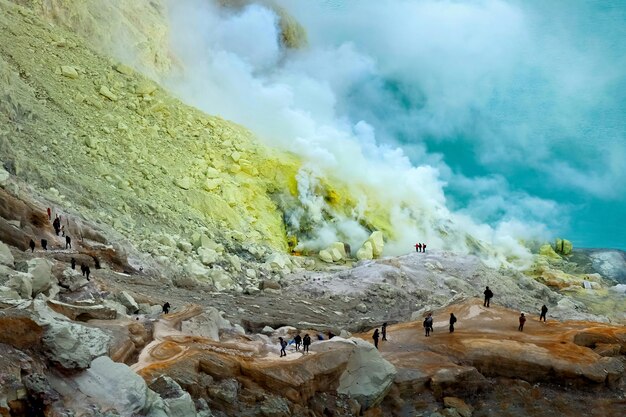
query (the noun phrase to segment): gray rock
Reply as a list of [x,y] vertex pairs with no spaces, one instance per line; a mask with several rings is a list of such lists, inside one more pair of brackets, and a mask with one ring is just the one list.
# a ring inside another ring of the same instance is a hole
[[46,259],[40,258],[36,258],[28,261],[28,272],[32,277],[32,296],[34,297],[38,294],[46,291],[51,288],[53,281],[56,283],[56,279],[53,278],[52,273],[52,263]]
[[207,307],[203,313],[188,320],[182,322],[182,329],[183,333],[204,337],[215,341],[219,341],[219,334],[220,330],[232,328],[231,322],[223,318],[223,312],[219,312],[215,307]]
[[59,284],[63,287],[68,289],[71,291],[75,291],[85,286],[89,283],[77,270],[72,269],[68,267],[64,270],[62,275],[59,280]]
[[0,264],[5,265],[12,267],[14,266],[14,258],[11,252],[9,246],[2,242],[0,242]]
[[287,417],[291,415],[288,403],[284,398],[272,396],[263,402],[260,408],[261,414],[266,417]]
[[167,415],[170,417],[187,417],[196,415],[196,408],[190,394],[185,391],[173,380],[167,376],[161,376],[154,381],[150,386],[151,389],[161,396],[166,406]]
[[139,306],[131,295],[125,291],[122,291],[122,292],[118,294],[117,298],[120,303],[125,307],[128,314],[134,314],[139,310]]
[[208,391],[211,396],[221,400],[229,404],[233,404],[237,398],[239,389],[239,383],[234,379],[225,379],[218,384],[213,386],[209,387]]
[[74,378],[79,391],[93,399],[96,403],[113,408],[123,416],[129,416],[140,413],[145,408],[147,400],[147,387],[144,380],[125,364],[113,362],[109,357],[103,356],[93,360],[89,368]]

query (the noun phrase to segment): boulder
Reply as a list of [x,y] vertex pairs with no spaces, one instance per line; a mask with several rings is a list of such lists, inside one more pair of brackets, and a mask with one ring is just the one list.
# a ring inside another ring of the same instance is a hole
[[328,263],[333,263],[333,257],[329,250],[323,249],[325,250],[321,250],[318,255],[321,260]]
[[167,417],[196,417],[196,408],[190,394],[183,390],[180,385],[168,376],[162,375],[149,385],[150,389],[160,395],[166,406]]
[[231,322],[222,317],[224,313],[219,311],[213,307],[207,307],[203,313],[188,320],[182,322],[182,332],[184,333],[207,338],[215,341],[219,341],[219,331],[223,329],[228,329],[232,328]]
[[238,285],[232,278],[228,273],[223,270],[219,269],[212,269],[209,274],[213,285],[217,291],[228,291],[232,290],[237,289]]
[[267,279],[262,281],[261,282],[260,289],[265,290],[270,289],[277,290],[281,290],[281,286],[279,282],[277,281]]
[[122,416],[129,416],[141,413],[146,404],[148,390],[145,381],[127,365],[114,362],[108,357],[103,356],[97,358],[92,361],[89,368],[74,378],[76,384],[79,391],[101,406],[114,409]]
[[191,277],[198,280],[205,281],[207,280],[210,270],[206,268],[200,263],[196,261],[191,260],[184,266],[184,271]]
[[75,291],[85,286],[89,283],[86,279],[81,273],[76,270],[72,269],[68,267],[63,272],[59,280],[59,285],[71,291]]
[[539,254],[545,256],[550,259],[561,259],[561,257],[554,251],[553,247],[549,244],[545,244],[541,246],[539,250]]
[[56,280],[52,275],[52,263],[46,259],[40,258],[35,258],[28,261],[28,272],[32,277],[32,296],[34,297],[38,294],[47,291],[52,286],[53,280],[56,284]]
[[106,320],[112,320],[117,318],[117,310],[101,305],[77,305],[65,303],[55,300],[48,300],[47,302],[49,307],[56,312],[61,314],[75,321],[85,321],[93,319]]
[[374,231],[367,240],[372,244],[373,253],[374,257],[379,257],[382,255],[384,247],[384,234],[380,231]]
[[228,404],[233,404],[236,400],[238,395],[239,389],[239,385],[236,379],[230,378],[231,379],[226,379],[215,385],[209,387],[208,391],[210,396],[222,401]]
[[69,78],[74,79],[78,78],[79,75],[75,67],[71,66],[61,66],[61,74],[66,77]]
[[363,245],[357,252],[356,256],[358,260],[370,260],[374,258],[374,255],[372,243],[368,241],[366,241]]
[[0,168],[0,186],[5,187],[10,177],[10,173],[4,169],[2,168]]
[[292,415],[290,412],[288,401],[281,397],[272,396],[264,400],[260,408],[261,415],[265,417],[288,417]]
[[291,266],[291,261],[287,255],[279,253],[271,253],[266,260],[266,264],[273,270],[282,270]]
[[33,348],[41,345],[41,339],[43,335],[43,327],[34,321],[31,317],[29,313],[23,310],[8,310],[0,312],[0,343],[7,344],[19,349],[29,348]]
[[113,93],[107,86],[101,86],[99,93],[100,94],[105,97],[112,101],[116,101],[118,100],[118,96]]
[[349,358],[345,370],[340,377],[337,392],[341,394],[345,394],[357,400],[365,410],[379,404],[391,388],[396,372],[395,367],[381,356],[378,350],[370,343],[357,338],[351,338],[343,343],[351,343],[356,346]]
[[219,257],[218,253],[213,249],[208,248],[204,247],[198,247],[197,252],[200,257],[201,262],[206,265],[211,265],[218,261]]
[[180,178],[176,178],[173,183],[178,187],[184,190],[188,190],[191,188],[192,180],[190,177],[184,177]]
[[10,277],[6,284],[7,287],[17,292],[21,298],[27,299],[31,299],[33,291],[32,284],[32,276],[31,274],[19,272],[15,271]]
[[430,380],[430,386],[435,397],[440,400],[446,396],[456,395],[463,396],[473,395],[485,388],[487,384],[487,380],[476,368],[468,366],[451,366],[437,370]]
[[14,258],[11,252],[9,246],[2,242],[0,242],[0,264],[5,265],[12,267],[14,266]]
[[139,306],[131,295],[127,291],[122,291],[117,295],[117,299],[126,309],[127,314],[134,314],[139,311]]

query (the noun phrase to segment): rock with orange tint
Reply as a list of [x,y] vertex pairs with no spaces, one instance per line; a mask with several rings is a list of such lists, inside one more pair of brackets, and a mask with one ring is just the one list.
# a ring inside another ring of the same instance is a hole
[[41,339],[44,332],[42,327],[31,318],[31,313],[23,310],[0,312],[0,343],[5,343],[18,349],[29,348],[34,348],[41,345]]

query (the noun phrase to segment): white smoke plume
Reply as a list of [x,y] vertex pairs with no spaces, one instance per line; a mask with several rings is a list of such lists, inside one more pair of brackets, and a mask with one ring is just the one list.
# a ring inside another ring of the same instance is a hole
[[[253,3],[238,9],[221,8],[207,0],[171,1],[169,5],[171,47],[184,70],[166,81],[169,87],[186,101],[206,111],[244,124],[269,144],[297,153],[308,163],[299,176],[300,206],[290,217],[295,226],[305,219],[315,225],[313,237],[302,243],[318,249],[338,239],[358,247],[369,234],[358,221],[369,205],[368,195],[391,207],[394,238],[386,247],[389,254],[405,253],[418,241],[429,242],[429,247],[469,251],[474,250],[466,235],[490,244],[494,260],[527,259],[527,252],[518,241],[548,237],[548,229],[557,225],[553,214],[560,208],[555,202],[511,187],[505,178],[508,167],[525,166],[546,177],[544,182],[561,189],[580,188],[607,197],[626,190],[626,184],[614,179],[626,177],[625,165],[611,157],[603,174],[589,166],[571,166],[577,160],[554,162],[555,148],[584,146],[579,142],[555,145],[547,139],[552,131],[573,129],[571,119],[589,120],[583,113],[607,98],[607,89],[616,76],[609,71],[597,76],[598,67],[608,64],[601,53],[589,55],[567,40],[567,32],[557,27],[553,33],[536,29],[546,20],[524,3],[495,0],[473,1],[396,0],[311,2],[290,0],[278,2],[301,22],[307,31],[309,46],[293,51],[281,46],[278,14],[262,3]],[[325,214],[334,214],[323,199],[312,191],[311,183],[328,175],[349,183],[355,196],[361,196],[360,211],[347,218],[338,215],[330,222]],[[482,172],[469,177],[448,163],[442,153],[429,149],[470,143]],[[615,154],[624,155],[624,148],[616,148]],[[447,186],[456,198],[445,195]]]

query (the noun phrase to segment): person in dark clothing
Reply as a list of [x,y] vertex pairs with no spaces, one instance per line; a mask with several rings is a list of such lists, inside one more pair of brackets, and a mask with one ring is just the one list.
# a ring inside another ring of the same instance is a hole
[[545,304],[541,307],[540,322],[543,319],[544,322],[546,322],[546,316],[548,309],[546,305]]
[[450,333],[454,332],[454,324],[456,323],[457,319],[453,313],[450,313],[450,317],[449,322],[450,323],[449,328]]
[[60,227],[61,227],[60,220],[58,216],[58,214],[55,218],[55,219],[53,222],[53,227],[57,236],[59,235]]
[[83,276],[85,276],[86,269],[86,265],[83,263],[81,263],[81,271]]
[[416,252],[419,252],[419,244],[417,243],[416,242],[415,247]]
[[323,334],[319,333],[317,335],[317,339],[321,341],[322,340],[324,340]]
[[387,341],[386,335],[387,333],[387,322],[384,322],[381,328],[382,337],[382,341]]
[[427,244],[426,246],[425,242],[422,246],[422,252],[425,253],[426,249]]
[[169,302],[165,302],[162,307],[162,311],[164,314],[168,314],[170,310],[171,306]]
[[418,243],[418,252],[422,252],[422,244],[420,243]]
[[51,210],[48,206],[47,211],[48,219],[51,220]]
[[71,269],[73,269],[74,271],[76,264],[76,259],[72,257],[71,260]]
[[311,339],[309,335],[310,334],[305,334],[305,336],[303,338],[303,353],[308,353],[309,351],[309,347],[311,344]]
[[375,344],[376,349],[378,349],[379,337],[379,331],[380,330],[376,329],[375,330],[372,337],[374,341],[374,346]]
[[432,313],[428,313],[428,315],[425,319],[423,325],[425,329],[425,336],[429,338],[430,334],[433,330],[433,322]]
[[34,253],[35,243],[33,239],[30,239],[29,246],[31,250],[31,254],[33,251]]
[[47,251],[47,240],[45,239],[41,239],[41,245],[43,249]]
[[489,307],[491,298],[494,296],[493,292],[490,290],[488,286],[487,286],[485,291],[484,292],[484,305],[485,307]]
[[523,331],[524,323],[525,325],[526,319],[525,314],[522,312],[519,318],[519,325],[518,329],[519,331]]
[[279,337],[279,341],[281,349],[280,350],[280,357],[286,356],[286,352],[285,349],[287,346],[288,345],[287,341],[284,340],[283,337]]
[[65,236],[66,244],[66,248],[67,250],[69,246],[70,250],[72,248],[71,243],[71,237],[69,236]]
[[335,334],[330,331],[328,333],[328,338],[329,340],[333,338],[334,336],[335,338]]
[[302,339],[300,335],[298,333],[294,338],[294,342],[296,350],[297,351],[299,351],[300,344],[302,343]]
[[89,278],[90,272],[90,268],[91,267],[87,266],[85,268],[85,275],[87,280],[89,281],[90,280]]

